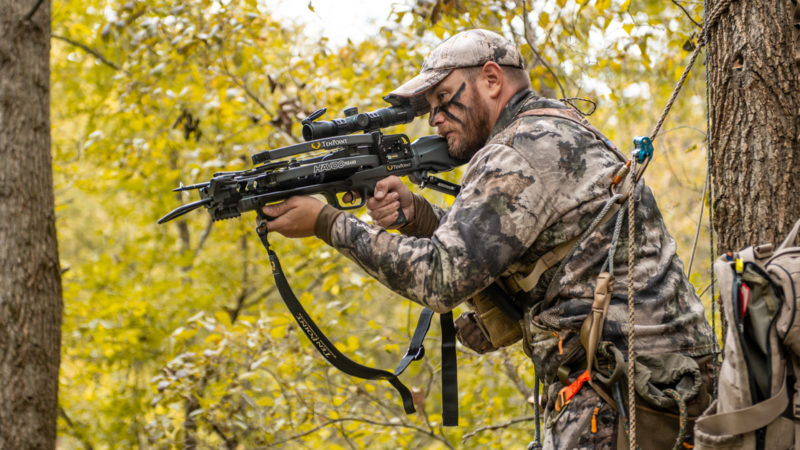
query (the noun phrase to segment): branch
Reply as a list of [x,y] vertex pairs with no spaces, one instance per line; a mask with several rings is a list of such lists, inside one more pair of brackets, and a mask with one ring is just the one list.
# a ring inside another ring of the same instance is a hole
[[518,418],[501,424],[495,425],[491,425],[477,428],[471,432],[465,434],[462,438],[462,442],[464,442],[468,439],[477,434],[484,431],[488,431],[500,429],[507,428],[518,423],[535,420],[535,416],[525,416],[527,417]]
[[194,258],[196,258],[203,247],[205,243],[211,232],[213,223],[213,219],[209,218],[205,229],[194,251]]
[[345,417],[343,418],[333,419],[308,431],[298,434],[282,440],[270,443],[270,445],[276,446],[290,441],[299,439],[314,433],[328,426],[343,422],[354,421],[364,423],[371,425],[393,428],[403,428],[410,429],[424,435],[428,436],[441,442],[451,449],[454,449],[447,439],[437,434],[431,432],[421,427],[415,425],[404,423],[381,422],[357,417]]
[[82,43],[78,42],[66,37],[54,34],[50,34],[52,38],[58,39],[80,48],[89,53],[106,65],[116,70],[121,71],[127,75],[131,75],[128,71],[119,67],[115,64],[106,58],[96,50],[93,49]]
[[504,358],[503,363],[505,373],[523,395],[527,402],[532,396],[533,392],[520,378],[517,374],[516,368],[513,364],[508,358]]
[[[243,290],[241,294],[237,297],[236,306],[234,307],[224,307],[225,311],[229,314],[232,323],[236,321],[242,310],[251,307],[270,295],[276,290],[276,286],[274,284],[256,295],[251,296],[252,290]],[[322,283],[322,278],[318,277],[306,287],[306,291],[313,291],[318,285]],[[304,260],[291,270],[292,273],[302,270],[309,264],[309,260]]]
[[693,24],[702,29],[702,25],[694,20],[689,12],[676,0],[672,0],[672,4],[673,3],[681,9]]
[[535,45],[535,40],[528,16],[527,7],[527,0],[521,0],[523,12],[522,17],[524,28],[525,39],[532,51],[539,61],[550,73],[552,75],[560,90],[563,99],[566,97],[565,91],[558,77],[553,70],[547,63],[537,49]]
[[24,16],[23,20],[26,21],[31,21],[32,17],[36,12],[40,6],[43,2],[43,0],[38,0],[37,2],[31,10],[31,11]]
[[226,448],[230,450],[236,448],[238,443],[237,439],[227,437],[216,422],[211,422],[211,426],[213,431],[221,438],[222,438],[225,443]]
[[[244,90],[247,96],[266,112],[269,117],[275,117],[266,105],[247,85],[246,81],[237,76],[232,73],[224,61],[222,63],[222,73],[227,76],[239,87]],[[273,126],[273,129],[280,134],[284,136],[285,139],[290,142],[295,143],[299,142],[295,137],[278,127]]]
[[58,413],[64,420],[68,426],[70,428],[75,431],[72,435],[80,441],[84,446],[88,450],[93,450],[93,445],[82,435],[84,434],[81,429],[84,426],[80,424],[75,424],[69,417],[63,407],[59,406],[58,409]]

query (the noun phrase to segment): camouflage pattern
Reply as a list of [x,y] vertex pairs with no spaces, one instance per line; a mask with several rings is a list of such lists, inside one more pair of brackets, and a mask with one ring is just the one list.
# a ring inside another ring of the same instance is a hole
[[[564,407],[560,413],[554,410],[552,404],[545,408],[544,418],[545,430],[543,443],[543,449],[617,449],[618,416],[615,410],[601,399],[595,391],[587,385],[583,387],[573,399]],[[554,398],[562,386],[559,382],[548,387],[548,398]],[[594,418],[595,427],[591,426]]]
[[[609,198],[610,181],[623,163],[592,132],[564,118],[518,115],[530,109],[565,108],[561,103],[523,91],[511,99],[500,117],[487,144],[469,161],[462,182],[462,190],[431,237],[400,236],[360,221],[348,214],[340,214],[331,228],[332,244],[392,290],[439,313],[449,311],[501,276],[516,273],[527,274],[543,254],[583,233]],[[684,274],[675,243],[667,231],[651,191],[640,182],[634,193],[637,202],[634,279],[636,294],[636,350],[638,354],[681,353],[695,357],[713,352],[713,336],[701,303]],[[574,368],[586,358],[578,336],[581,325],[591,309],[595,280],[607,256],[615,222],[610,219],[581,244],[569,260],[563,272],[556,275],[556,267],[545,272],[536,288],[518,299],[531,309],[530,319],[525,325],[532,338],[528,350],[545,385],[558,385],[556,375],[559,365]],[[622,233],[616,254],[613,293],[602,337],[613,342],[625,355],[627,351],[627,233]],[[550,303],[542,300],[551,280],[558,293]],[[575,413],[574,423],[585,419],[584,412]],[[621,228],[627,231],[627,219]]]
[[475,67],[482,66],[490,60],[500,65],[520,68],[524,68],[524,63],[521,55],[514,43],[491,31],[479,29],[473,29],[458,33],[447,39],[435,47],[426,57],[419,74],[388,94],[384,99],[392,103],[399,101],[409,101],[415,108],[417,115],[427,113],[430,108],[424,97],[424,92],[442,80],[455,68]]

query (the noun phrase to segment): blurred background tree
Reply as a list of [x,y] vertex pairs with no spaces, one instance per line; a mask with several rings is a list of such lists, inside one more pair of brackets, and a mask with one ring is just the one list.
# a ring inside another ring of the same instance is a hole
[[[381,96],[416,73],[428,51],[440,40],[466,28],[481,27],[499,32],[520,44],[535,90],[557,98],[581,97],[598,103],[590,120],[625,150],[637,135],[649,135],[701,34],[702,2],[631,0],[396,0],[367,39],[335,43],[314,29],[275,14],[276,5],[258,0],[64,0],[52,6],[52,123],[56,204],[64,291],[64,315],[59,407],[59,445],[65,448],[250,448],[257,447],[360,448],[448,448],[517,447],[531,440],[533,365],[516,346],[481,358],[465,349],[459,353],[460,428],[441,427],[438,351],[432,351],[402,377],[414,391],[419,413],[407,417],[388,383],[354,380],[329,367],[297,329],[274,288],[266,259],[249,217],[213,224],[200,212],[159,227],[155,220],[190,197],[169,192],[177,185],[206,181],[215,171],[247,168],[250,153],[299,141],[301,120],[318,108],[328,106],[328,120],[350,105],[366,110],[384,107]],[[357,267],[315,239],[295,241],[275,238],[272,243],[304,305],[342,350],[366,364],[389,368],[402,356],[420,308],[366,277]],[[702,201],[706,165],[704,68],[698,63],[656,141],[656,158],[646,177],[685,261],[689,258]],[[705,224],[690,277],[699,292],[709,286],[709,242]],[[433,133],[423,119],[389,131],[406,133],[412,138]],[[447,207],[448,197],[425,192],[430,201]],[[438,332],[434,326],[427,346],[437,348]],[[584,112],[592,108],[589,101],[573,101]],[[293,6],[311,10],[323,0]],[[447,179],[459,181],[458,170]]]
[[0,406],[0,448],[48,449],[55,447],[62,308],[62,291],[54,204],[50,128],[50,2],[41,0],[12,1],[0,0],[0,156],[0,297]]

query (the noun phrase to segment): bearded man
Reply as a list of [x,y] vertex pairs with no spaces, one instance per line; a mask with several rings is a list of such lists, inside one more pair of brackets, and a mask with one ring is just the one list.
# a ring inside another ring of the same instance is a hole
[[[521,339],[523,349],[533,360],[537,377],[544,382],[545,448],[613,448],[627,441],[626,424],[626,381],[618,369],[627,362],[628,316],[626,290],[629,275],[635,287],[637,389],[639,442],[645,449],[672,445],[678,432],[678,404],[688,405],[690,415],[697,415],[709,402],[707,374],[713,348],[713,337],[700,301],[684,274],[674,241],[666,229],[652,193],[641,181],[629,189],[636,202],[635,264],[629,274],[626,251],[611,251],[616,214],[606,211],[607,220],[596,220],[615,197],[614,178],[621,173],[625,160],[607,139],[566,104],[534,94],[518,48],[503,37],[487,30],[467,30],[442,41],[426,58],[420,74],[386,96],[393,104],[408,102],[420,116],[429,112],[429,122],[448,142],[450,155],[467,161],[461,190],[449,210],[441,210],[409,190],[396,176],[381,180],[366,205],[374,223],[369,225],[312,197],[294,197],[282,203],[264,207],[269,229],[290,237],[318,236],[395,292],[442,314],[467,301],[476,310],[457,319],[461,343],[482,353]],[[521,321],[491,322],[493,307],[480,293],[497,282],[507,297],[525,313]],[[596,327],[597,336],[590,346],[585,328],[597,292],[604,290],[607,312]],[[397,221],[401,207],[407,221],[396,234],[386,232]],[[674,386],[679,398],[664,394],[664,386]],[[574,387],[572,395],[558,400],[566,385]],[[623,234],[616,242],[625,250],[629,243]],[[565,257],[554,249],[573,247]],[[592,383],[577,380],[584,374]],[[687,434],[678,440],[692,442]]]

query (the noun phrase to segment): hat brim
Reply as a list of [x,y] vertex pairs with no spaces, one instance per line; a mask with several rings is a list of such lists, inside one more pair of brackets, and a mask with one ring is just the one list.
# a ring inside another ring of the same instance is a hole
[[428,70],[421,73],[397,88],[385,96],[383,99],[392,104],[408,102],[414,108],[416,117],[422,115],[430,111],[430,106],[424,95],[426,91],[434,86],[444,79],[453,69],[439,69],[437,70]]

